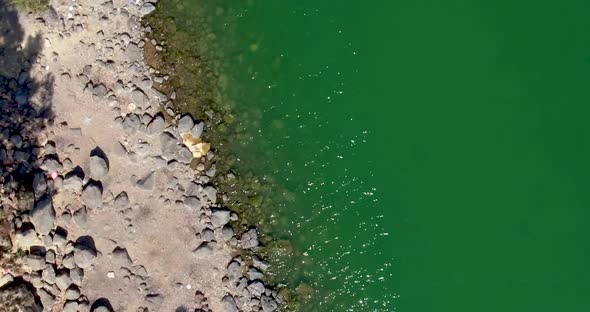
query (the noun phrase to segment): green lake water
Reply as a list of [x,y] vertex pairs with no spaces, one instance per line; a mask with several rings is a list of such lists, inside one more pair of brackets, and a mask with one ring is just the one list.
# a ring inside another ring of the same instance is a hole
[[306,301],[301,311],[503,311],[590,311],[589,290],[590,188],[590,1],[433,1],[388,1],[284,0],[208,1],[180,0],[179,24],[194,10],[205,10],[220,46],[228,75],[226,91],[235,99],[236,116],[245,134],[233,145],[242,172],[253,171],[273,185],[272,237],[291,240],[296,256],[283,264],[281,278],[293,288],[303,282],[314,289],[314,296]]

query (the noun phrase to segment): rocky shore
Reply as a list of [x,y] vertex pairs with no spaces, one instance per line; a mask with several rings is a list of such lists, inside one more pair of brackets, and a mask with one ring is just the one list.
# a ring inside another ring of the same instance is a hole
[[[255,254],[260,245],[256,228],[242,229],[231,225],[238,224],[240,216],[226,206],[231,199],[211,182],[217,173],[215,147],[203,138],[207,124],[188,115],[177,115],[174,109],[175,93],[163,94],[152,87],[169,78],[145,64],[143,49],[151,29],[141,24],[142,18],[155,10],[155,1],[127,0],[52,0],[48,9],[39,13],[19,12],[0,0],[0,110],[0,186],[2,211],[0,215],[0,311],[277,311],[285,299],[264,281],[268,263]],[[149,45],[158,48],[158,43],[150,39]]]

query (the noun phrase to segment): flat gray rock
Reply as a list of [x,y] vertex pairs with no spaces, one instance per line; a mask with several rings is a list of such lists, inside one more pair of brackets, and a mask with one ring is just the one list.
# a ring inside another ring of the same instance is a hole
[[217,195],[217,190],[215,187],[211,186],[208,186],[203,189],[204,194],[208,197],[210,201],[214,204],[216,203]]
[[92,182],[89,182],[85,187],[82,192],[82,198],[86,206],[90,207],[91,208],[100,208],[102,205],[102,192],[100,186]]
[[162,115],[160,114],[156,114],[158,115],[154,116],[150,123],[148,125],[146,131],[147,134],[151,136],[152,135],[160,134],[164,131],[166,124],[164,119]]
[[143,190],[150,191],[148,190],[153,190],[155,182],[155,174],[152,172],[146,176],[138,181],[137,184],[138,187]]
[[230,219],[230,210],[221,208],[212,208],[211,211],[211,221],[214,227],[217,228],[221,227],[229,223]]
[[126,116],[122,123],[123,130],[128,134],[132,134],[136,132],[139,128],[141,123],[139,116],[137,114],[131,113]]
[[234,299],[233,296],[229,295],[224,296],[222,299],[223,312],[239,312]]
[[190,132],[192,136],[196,138],[200,138],[204,130],[204,122],[199,122],[193,126]]
[[30,215],[31,217],[31,221],[35,227],[36,231],[41,234],[48,235],[50,231],[54,228],[55,224],[56,217],[54,207],[53,209],[52,201],[50,196],[45,196],[35,203]]
[[109,169],[106,160],[98,156],[95,155],[90,157],[89,162],[89,169],[90,177],[95,180],[102,180],[108,173]]
[[278,306],[275,300],[271,297],[264,295],[262,295],[261,298],[261,302],[262,310],[265,312],[273,312],[277,310]]
[[85,246],[81,245],[76,245],[74,249],[74,259],[76,266],[83,269],[87,268],[91,266],[95,263],[97,255],[95,251]]
[[47,266],[47,262],[46,264],[45,258],[40,256],[31,254],[31,255],[26,256],[25,261],[26,265],[32,270],[35,271],[39,271],[45,269]]
[[73,173],[68,173],[65,177],[63,181],[63,185],[64,189],[70,190],[79,191],[82,189],[83,182],[81,178],[77,175]]
[[183,115],[179,120],[177,126],[178,131],[181,133],[186,133],[190,131],[194,125],[194,123],[193,118],[189,115]]
[[142,17],[149,14],[153,12],[156,8],[154,4],[150,2],[147,2],[140,7],[139,12],[139,13]]
[[198,247],[192,251],[193,256],[197,257],[198,258],[203,258],[209,256],[211,256],[213,253],[213,248],[212,248],[210,243],[204,242]]
[[201,204],[200,200],[196,197],[192,196],[188,196],[183,202],[184,206],[185,207],[189,209],[199,209],[201,208]]
[[256,247],[259,245],[258,237],[256,229],[253,228],[242,234],[240,241],[241,244],[244,249],[248,249]]
[[265,289],[265,287],[263,283],[259,281],[252,281],[247,287],[247,288],[254,297],[259,297],[264,293]]

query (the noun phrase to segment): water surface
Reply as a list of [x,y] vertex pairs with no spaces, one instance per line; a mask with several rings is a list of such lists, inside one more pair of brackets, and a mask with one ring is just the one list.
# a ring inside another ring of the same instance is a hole
[[271,236],[292,240],[296,257],[283,267],[284,281],[295,287],[303,282],[314,289],[313,299],[306,301],[305,311],[590,311],[586,295],[590,252],[585,240],[590,234],[586,222],[589,216],[590,159],[588,154],[590,99],[590,3],[586,1],[397,1],[275,0],[225,1],[207,2],[182,0],[183,11],[206,9],[222,51],[228,77],[227,91],[235,100],[238,119],[245,131],[233,148],[240,159],[239,170],[256,172],[274,186]]

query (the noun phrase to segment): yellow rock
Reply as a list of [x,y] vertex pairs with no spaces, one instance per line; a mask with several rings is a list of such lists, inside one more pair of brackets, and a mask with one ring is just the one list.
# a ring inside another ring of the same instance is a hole
[[211,147],[210,143],[204,142],[199,138],[197,138],[193,137],[190,133],[184,133],[183,135],[182,133],[183,142],[189,149],[192,153],[194,158],[199,158],[204,156],[207,154]]

